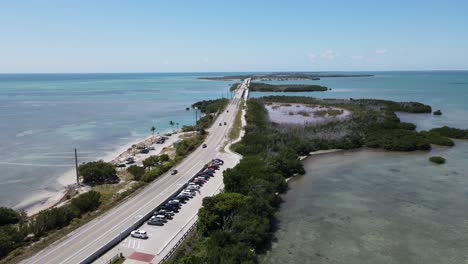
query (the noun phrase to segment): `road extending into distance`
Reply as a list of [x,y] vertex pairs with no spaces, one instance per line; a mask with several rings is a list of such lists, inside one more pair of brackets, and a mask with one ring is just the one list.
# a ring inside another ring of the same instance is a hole
[[[178,165],[174,168],[180,172],[174,176],[167,173],[149,185],[142,191],[106,213],[74,231],[61,240],[56,242],[30,258],[21,263],[47,264],[64,263],[76,264],[77,263],[87,263],[89,257],[93,255],[107,245],[111,241],[120,240],[123,231],[124,232],[141,220],[144,216],[149,214],[159,205],[173,194],[187,182],[207,163],[220,155],[219,151],[228,139],[228,135],[239,107],[242,94],[249,84],[250,79],[245,79],[224,112],[219,115],[210,129],[208,129],[209,134],[205,140],[206,148],[199,147]],[[223,125],[225,121],[228,125]]]

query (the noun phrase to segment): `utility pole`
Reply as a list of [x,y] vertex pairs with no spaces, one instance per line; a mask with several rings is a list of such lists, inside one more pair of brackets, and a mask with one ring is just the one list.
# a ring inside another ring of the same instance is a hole
[[74,151],[75,155],[75,160],[76,176],[76,182],[78,186],[79,184],[79,177],[78,162],[77,154],[77,150],[76,147]]

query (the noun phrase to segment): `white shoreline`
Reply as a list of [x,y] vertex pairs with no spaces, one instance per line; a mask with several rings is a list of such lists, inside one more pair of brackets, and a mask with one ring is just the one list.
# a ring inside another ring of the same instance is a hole
[[[76,173],[74,168],[73,168],[59,176],[56,181],[62,186],[61,190],[55,191],[42,191],[27,198],[15,206],[15,208],[20,208],[25,211],[29,215],[33,215],[41,211],[55,206],[61,201],[66,194],[69,186],[76,183]],[[132,145],[140,144],[153,138],[153,135],[136,139],[123,145],[103,156],[98,160],[103,160],[109,162],[116,159],[120,156],[126,153],[128,149],[132,147]],[[167,133],[172,133],[172,136],[165,143],[160,145],[162,149],[175,141],[174,138],[178,138],[183,133],[179,130],[174,133],[169,131],[160,133],[161,136]],[[160,151],[153,151],[153,153],[145,154],[142,158],[153,155],[157,155]],[[155,134],[154,138],[161,137],[156,135]],[[78,160],[80,155],[78,151]]]

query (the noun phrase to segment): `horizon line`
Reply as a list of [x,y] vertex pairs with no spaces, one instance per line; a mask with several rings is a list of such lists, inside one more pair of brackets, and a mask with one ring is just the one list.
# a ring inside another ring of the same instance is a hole
[[443,69],[439,70],[431,69],[426,70],[422,69],[420,70],[331,70],[309,71],[300,70],[294,71],[176,71],[146,72],[145,71],[139,72],[0,72],[0,75],[17,74],[17,75],[24,74],[80,74],[166,74],[175,73],[173,74],[182,73],[187,73],[185,74],[194,73],[309,73],[346,72],[461,72],[468,71],[468,69],[455,69],[451,70]]

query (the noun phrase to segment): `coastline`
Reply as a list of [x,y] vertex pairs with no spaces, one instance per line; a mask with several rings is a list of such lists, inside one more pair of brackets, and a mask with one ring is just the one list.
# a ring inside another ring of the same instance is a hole
[[[57,177],[56,181],[61,186],[60,190],[54,191],[43,191],[28,197],[17,205],[15,207],[25,211],[30,216],[38,213],[43,210],[51,208],[59,205],[66,200],[65,198],[67,194],[76,192],[76,190],[80,193],[88,191],[90,187],[84,186],[77,187],[76,182],[76,175],[75,168],[73,168]],[[97,160],[103,160],[107,162],[115,162],[125,156],[128,156],[129,152],[128,151],[133,145],[146,144],[150,142],[154,145],[156,140],[160,135],[151,136],[142,137],[135,139],[116,148],[116,149],[101,157]],[[167,131],[159,133],[163,135],[167,133],[171,133],[170,140],[160,145],[161,149],[170,145],[175,141],[172,139],[178,139],[180,135],[184,134],[180,129],[173,132]],[[142,156],[143,159],[149,156],[159,154],[160,151],[154,151]],[[79,152],[78,154],[78,162],[79,160]]]

